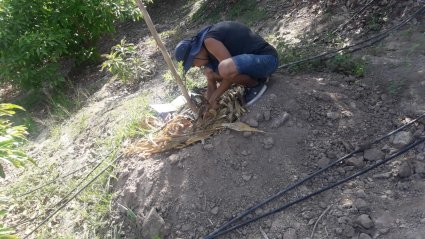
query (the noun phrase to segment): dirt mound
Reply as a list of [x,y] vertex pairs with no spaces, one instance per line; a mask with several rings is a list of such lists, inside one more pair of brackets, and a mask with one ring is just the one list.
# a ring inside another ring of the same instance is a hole
[[[240,133],[226,130],[203,142],[179,151],[157,155],[144,161],[134,158],[125,163],[115,188],[120,193],[116,203],[124,206],[115,221],[127,220],[129,226],[123,230],[127,238],[148,237],[144,232],[151,223],[152,214],[156,215],[157,234],[166,238],[201,238],[239,213],[265,198],[276,193],[293,182],[359,148],[361,144],[378,138],[399,127],[424,111],[424,56],[422,52],[423,30],[421,26],[412,26],[407,34],[395,34],[379,46],[379,51],[362,52],[369,63],[364,79],[332,73],[315,73],[299,75],[276,73],[271,79],[267,93],[241,120],[266,132],[264,133]],[[229,233],[224,238],[276,238],[309,238],[313,231],[314,238],[423,238],[425,218],[423,213],[425,196],[423,189],[425,147],[423,144],[400,158],[343,185],[274,215]],[[371,148],[298,188],[282,199],[247,215],[246,220],[347,176],[394,152],[398,146],[394,137]],[[403,130],[404,143],[411,141],[414,135],[424,135],[424,124]],[[136,215],[136,220],[125,219],[130,208]]]

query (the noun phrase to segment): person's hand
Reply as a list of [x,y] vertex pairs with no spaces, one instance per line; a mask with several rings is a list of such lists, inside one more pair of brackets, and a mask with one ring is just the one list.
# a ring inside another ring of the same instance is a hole
[[215,110],[219,107],[218,106],[217,100],[211,100],[210,98],[208,108],[207,110],[211,109]]

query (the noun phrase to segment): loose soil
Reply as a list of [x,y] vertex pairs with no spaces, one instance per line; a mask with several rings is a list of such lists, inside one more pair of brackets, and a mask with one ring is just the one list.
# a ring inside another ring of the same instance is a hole
[[[127,238],[146,236],[145,228],[152,220],[163,226],[161,233],[167,238],[200,238],[256,203],[278,192],[287,186],[354,150],[362,144],[378,138],[399,127],[425,110],[424,51],[424,29],[422,23],[409,26],[412,33],[405,37],[397,33],[380,43],[380,54],[364,51],[358,54],[369,62],[364,78],[358,78],[332,73],[290,74],[279,72],[272,76],[267,93],[260,101],[250,108],[241,120],[266,132],[264,133],[243,133],[226,130],[203,142],[181,150],[158,155],[143,161],[138,158],[126,159],[115,188],[120,194],[116,202],[134,210],[137,216],[137,222],[128,224],[124,232]],[[223,238],[309,238],[317,221],[314,238],[425,238],[424,222],[425,215],[423,170],[425,149],[423,145],[393,161],[349,182],[278,213],[224,235]],[[348,162],[340,164],[273,203],[251,213],[243,219],[249,219],[354,173],[377,160],[367,158],[361,153]],[[305,30],[307,25],[315,21],[314,11],[300,6],[296,16],[278,15],[280,32],[291,36]],[[371,147],[387,157],[396,148],[390,139]],[[254,27],[265,33],[276,31],[273,20],[264,25],[259,24]],[[404,131],[423,136],[424,124]],[[116,216],[116,220],[121,221],[126,219],[124,212]],[[288,114],[289,119],[282,124],[276,123]],[[415,53],[407,53],[416,45]],[[163,220],[153,219],[152,213]],[[288,13],[295,9],[287,9]]]
[[[364,77],[358,78],[336,73],[307,71],[302,73],[291,73],[281,70],[271,76],[266,94],[240,119],[265,133],[246,133],[224,130],[204,141],[182,149],[154,155],[146,159],[134,156],[121,159],[117,178],[113,189],[117,196],[113,200],[114,213],[110,225],[122,225],[121,236],[125,238],[152,238],[157,235],[163,238],[201,238],[249,207],[358,148],[365,143],[377,139],[425,112],[425,32],[424,17],[419,16],[407,26],[396,32],[374,47],[355,53],[368,62]],[[425,239],[425,143],[398,158],[355,179],[280,212],[226,234],[220,238],[356,238]],[[50,142],[47,134],[42,134],[36,139],[37,145],[32,152],[36,158],[52,158],[63,163],[63,168],[75,168],[88,161],[93,161],[98,150],[91,140],[99,136],[108,137],[108,129],[122,122],[126,116],[119,113],[125,103],[146,92],[155,93],[152,102],[166,101],[163,92],[170,90],[161,77],[166,66],[151,41],[145,26],[140,23],[121,26],[119,32],[146,52],[146,59],[157,63],[151,68],[154,73],[138,85],[130,87],[114,82],[107,83],[89,98],[87,105],[78,114],[90,115],[87,131],[71,137],[72,132],[64,132],[60,138],[61,146],[57,149],[48,149]],[[269,1],[263,0],[256,3],[269,14],[264,21],[253,23],[252,28],[265,36],[270,34],[296,42],[302,32],[317,33],[345,22],[365,1],[344,1],[344,4],[328,1],[314,3]],[[424,123],[403,130],[401,134],[369,147],[367,153],[356,154],[350,161],[339,164],[272,203],[249,214],[245,219],[252,218],[356,172],[397,150],[402,145],[424,134]],[[178,8],[179,4],[159,0],[157,6],[151,10],[160,32],[173,29],[181,23],[187,24],[187,19],[177,18],[185,12]],[[387,27],[395,24],[422,5],[421,1],[380,1],[370,9],[386,9],[389,19],[380,25]],[[351,41],[375,34],[372,30],[365,30],[361,20],[354,20],[339,34]],[[185,37],[204,24],[196,22],[180,37]],[[170,52],[179,38],[164,38]],[[109,76],[96,74],[98,84],[103,84]],[[323,18],[325,8],[332,8],[334,15]],[[129,209],[136,214],[136,219],[128,217]],[[354,35],[361,25],[363,30]],[[71,125],[77,116],[67,122]],[[120,40],[116,37],[109,44]]]

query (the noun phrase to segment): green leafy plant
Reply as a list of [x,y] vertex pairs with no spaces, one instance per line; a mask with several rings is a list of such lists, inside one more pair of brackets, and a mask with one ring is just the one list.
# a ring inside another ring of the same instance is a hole
[[[5,226],[4,224],[0,223],[0,239],[17,239],[19,238],[10,234],[16,233],[14,232],[16,231],[12,229]],[[0,210],[0,218],[6,216],[7,212],[4,210]]]
[[134,44],[126,42],[123,38],[120,43],[112,47],[110,54],[103,55],[108,59],[103,62],[101,70],[104,70],[105,68],[114,75],[114,77],[124,82],[133,81],[137,79],[144,72],[143,63],[138,55],[138,53]]
[[[278,41],[276,48],[279,58],[281,64],[286,64],[294,62],[313,56],[315,51],[313,48],[306,45],[299,46],[294,44],[291,44],[285,41]],[[313,61],[309,61],[302,64],[292,66],[288,71],[295,72],[299,72],[303,70],[321,70],[323,67],[318,60]]]
[[405,80],[390,80],[388,83],[387,87],[387,91],[391,96],[395,96],[399,95],[402,91],[406,83]]
[[365,62],[361,59],[357,58],[353,58],[350,54],[339,54],[334,57],[330,59],[326,62],[326,65],[329,70],[333,72],[336,72],[348,75],[352,75],[358,77],[363,77],[364,75]]
[[[177,70],[182,79],[184,84],[188,91],[191,91],[198,88],[203,88],[207,86],[207,82],[201,70],[197,67],[193,67],[189,69],[185,75],[184,74],[183,66],[182,62],[179,62],[177,66]],[[164,80],[171,85],[175,86],[176,85],[172,75],[170,71],[168,69],[163,76]]]
[[[16,167],[20,167],[24,166],[25,162],[28,161],[34,163],[36,162],[26,155],[24,151],[19,148],[26,140],[26,129],[23,125],[17,126],[12,126],[12,124],[9,120],[4,118],[5,117],[14,115],[16,109],[25,110],[21,107],[13,104],[4,103],[0,105],[0,159],[4,162],[11,163]],[[0,164],[0,176],[4,178],[5,176],[2,164]]]
[[52,87],[60,86],[64,81],[64,74],[60,71],[61,63],[68,59],[76,59],[77,63],[96,58],[95,43],[103,33],[114,31],[114,23],[118,20],[130,18],[137,19],[142,15],[135,7],[134,0],[75,0],[71,1],[65,0],[1,0],[0,5],[0,61],[0,82],[6,82],[27,89],[39,89],[47,86]]

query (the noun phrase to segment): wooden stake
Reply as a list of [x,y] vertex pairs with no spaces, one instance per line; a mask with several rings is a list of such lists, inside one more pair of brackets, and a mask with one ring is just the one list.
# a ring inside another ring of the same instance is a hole
[[153,36],[169,68],[181,91],[186,100],[188,105],[194,113],[198,112],[197,108],[193,103],[189,95],[187,90],[184,85],[178,73],[174,64],[173,63],[171,58],[161,40],[147,11],[141,0],[137,0],[136,2],[143,15],[143,19],[144,19],[147,25],[149,30]]

